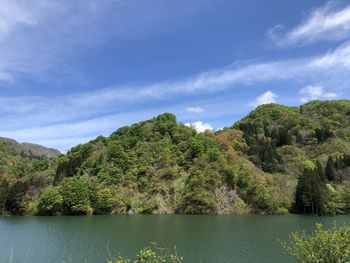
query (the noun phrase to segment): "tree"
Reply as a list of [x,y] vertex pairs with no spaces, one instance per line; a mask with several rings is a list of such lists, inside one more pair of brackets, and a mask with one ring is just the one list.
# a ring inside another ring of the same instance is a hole
[[1,215],[5,207],[5,204],[6,202],[9,189],[9,184],[7,180],[5,179],[3,179],[0,184],[0,213]]
[[266,172],[270,173],[275,171],[276,170],[276,166],[278,163],[276,151],[276,148],[269,138],[256,138],[257,142],[250,147],[249,150],[249,154],[255,155],[256,153],[260,163],[261,169]]
[[330,181],[334,181],[336,178],[336,171],[334,165],[334,161],[332,156],[331,155],[328,159],[327,166],[326,164],[325,174],[328,180]]
[[123,148],[122,145],[115,141],[112,141],[108,143],[107,148],[107,161],[111,161],[123,170],[125,170],[127,167],[127,158],[126,156]]
[[339,169],[343,168],[344,167],[342,158],[344,157],[337,157],[334,162],[334,166],[336,170]]
[[41,196],[37,207],[38,209],[38,213],[41,215],[53,215],[61,212],[63,203],[63,198],[60,193],[58,188],[56,187],[50,187],[45,190],[45,191]]
[[63,198],[63,206],[65,213],[70,214],[90,214],[93,212],[91,206],[91,199],[93,192],[93,186],[90,179],[85,176],[65,178],[60,185],[60,192]]
[[122,205],[122,200],[117,195],[116,191],[110,188],[104,188],[96,192],[96,200],[94,204],[96,214],[97,213],[110,213],[115,208]]
[[56,185],[60,182],[66,177],[70,177],[75,175],[76,174],[79,167],[80,167],[84,160],[82,156],[78,155],[79,156],[72,156],[64,159],[60,161],[57,167],[55,176],[54,181],[54,185]]
[[308,236],[304,231],[303,233],[295,232],[290,235],[291,242],[288,246],[285,242],[282,244],[289,254],[297,259],[297,262],[304,263],[346,263],[350,261],[350,227],[346,226],[341,227],[338,229],[335,224],[331,229],[327,230],[320,224],[316,224],[316,229],[314,233]]
[[119,257],[113,260],[108,260],[107,263],[128,263],[132,262],[137,263],[157,263],[164,262],[175,263],[179,263],[183,262],[183,257],[177,255],[176,247],[173,251],[169,249],[165,248],[158,247],[155,243],[151,243],[151,244],[145,247],[138,252],[136,256],[136,259],[132,260],[119,256]]
[[28,186],[26,182],[18,181],[16,181],[9,189],[6,201],[5,202],[5,210],[11,213],[12,214],[18,215],[22,215],[24,213],[25,209],[22,204],[25,195],[28,188]]
[[350,166],[350,155],[344,155],[343,160],[343,166],[346,167]]
[[328,194],[326,185],[316,173],[314,167],[310,166],[305,166],[303,174],[299,177],[298,182],[296,189],[295,200],[295,208],[297,211],[305,214],[320,215],[324,213],[324,207],[327,201]]
[[194,169],[191,173],[186,182],[186,185],[184,191],[184,199],[183,206],[182,210],[186,213],[193,214],[208,214],[215,213],[216,209],[216,198],[214,190],[213,192],[215,186],[209,182],[210,177],[205,176],[202,172]]
[[327,179],[325,175],[325,172],[320,161],[318,160],[317,159],[316,165],[316,169],[315,171],[317,175],[318,175],[321,180],[325,182]]
[[334,136],[332,131],[331,130],[329,126],[324,126],[320,128],[315,130],[316,135],[315,133],[317,139],[319,143],[323,143],[323,142],[327,141],[327,139],[332,137]]

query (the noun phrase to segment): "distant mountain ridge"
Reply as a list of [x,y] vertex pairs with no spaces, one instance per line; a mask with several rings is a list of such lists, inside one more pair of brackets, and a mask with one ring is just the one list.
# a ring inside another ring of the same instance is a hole
[[59,152],[61,151],[52,148],[48,148],[41,145],[30,143],[20,143],[13,139],[4,137],[0,137],[0,144],[4,145],[4,144],[9,146],[7,147],[10,147],[16,152],[25,156],[29,157],[31,157],[29,156],[42,158],[43,157],[48,158],[52,158],[62,153]]

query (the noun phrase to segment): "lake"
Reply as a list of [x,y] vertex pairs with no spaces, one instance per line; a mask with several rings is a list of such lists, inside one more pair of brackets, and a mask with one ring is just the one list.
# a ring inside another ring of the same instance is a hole
[[157,242],[159,246],[172,248],[176,245],[178,254],[184,256],[185,262],[263,262],[274,263],[293,262],[292,258],[286,256],[277,239],[286,240],[291,231],[302,230],[312,231],[315,222],[320,222],[330,227],[335,219],[338,225],[350,224],[350,216],[320,217],[315,217],[295,215],[273,216],[263,215],[220,215],[206,216],[184,215],[144,215],[118,216],[102,215],[100,216],[83,216],[35,217],[0,217],[0,262],[9,262],[9,257],[13,255],[12,263],[61,263],[65,262],[80,263],[86,262],[97,263],[105,263],[109,257],[109,253],[114,256],[120,255],[131,256],[151,241]]

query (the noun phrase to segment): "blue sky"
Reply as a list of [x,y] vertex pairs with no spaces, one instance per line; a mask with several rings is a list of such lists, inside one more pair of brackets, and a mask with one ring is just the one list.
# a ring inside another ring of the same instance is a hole
[[101,134],[108,135],[119,127],[150,118],[160,113],[173,112],[181,122],[191,124],[199,131],[229,126],[260,104],[275,102],[288,105],[298,105],[314,99],[350,99],[350,1],[303,1],[257,0],[253,1],[235,0],[118,0],[92,1],[0,0],[0,135],[52,147],[65,151],[76,144],[85,142]]

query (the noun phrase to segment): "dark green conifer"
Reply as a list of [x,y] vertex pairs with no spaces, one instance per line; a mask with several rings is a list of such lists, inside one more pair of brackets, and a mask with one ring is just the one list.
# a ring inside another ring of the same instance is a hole
[[3,179],[0,184],[0,215],[3,211],[5,206],[5,201],[6,203],[8,193],[9,185],[8,181],[5,179]]
[[334,161],[332,156],[330,156],[327,163],[325,171],[325,174],[328,180],[330,181],[334,181],[336,178],[336,172],[334,164]]
[[318,160],[317,159],[316,165],[316,169],[315,171],[317,175],[318,175],[321,180],[325,182],[327,179],[325,175],[325,172],[320,161]]
[[295,201],[295,208],[297,212],[306,214],[317,215],[322,215],[324,212],[324,205],[326,204],[328,195],[326,185],[321,179],[314,168],[306,167],[304,170],[303,174],[299,177],[297,186],[296,190]]

